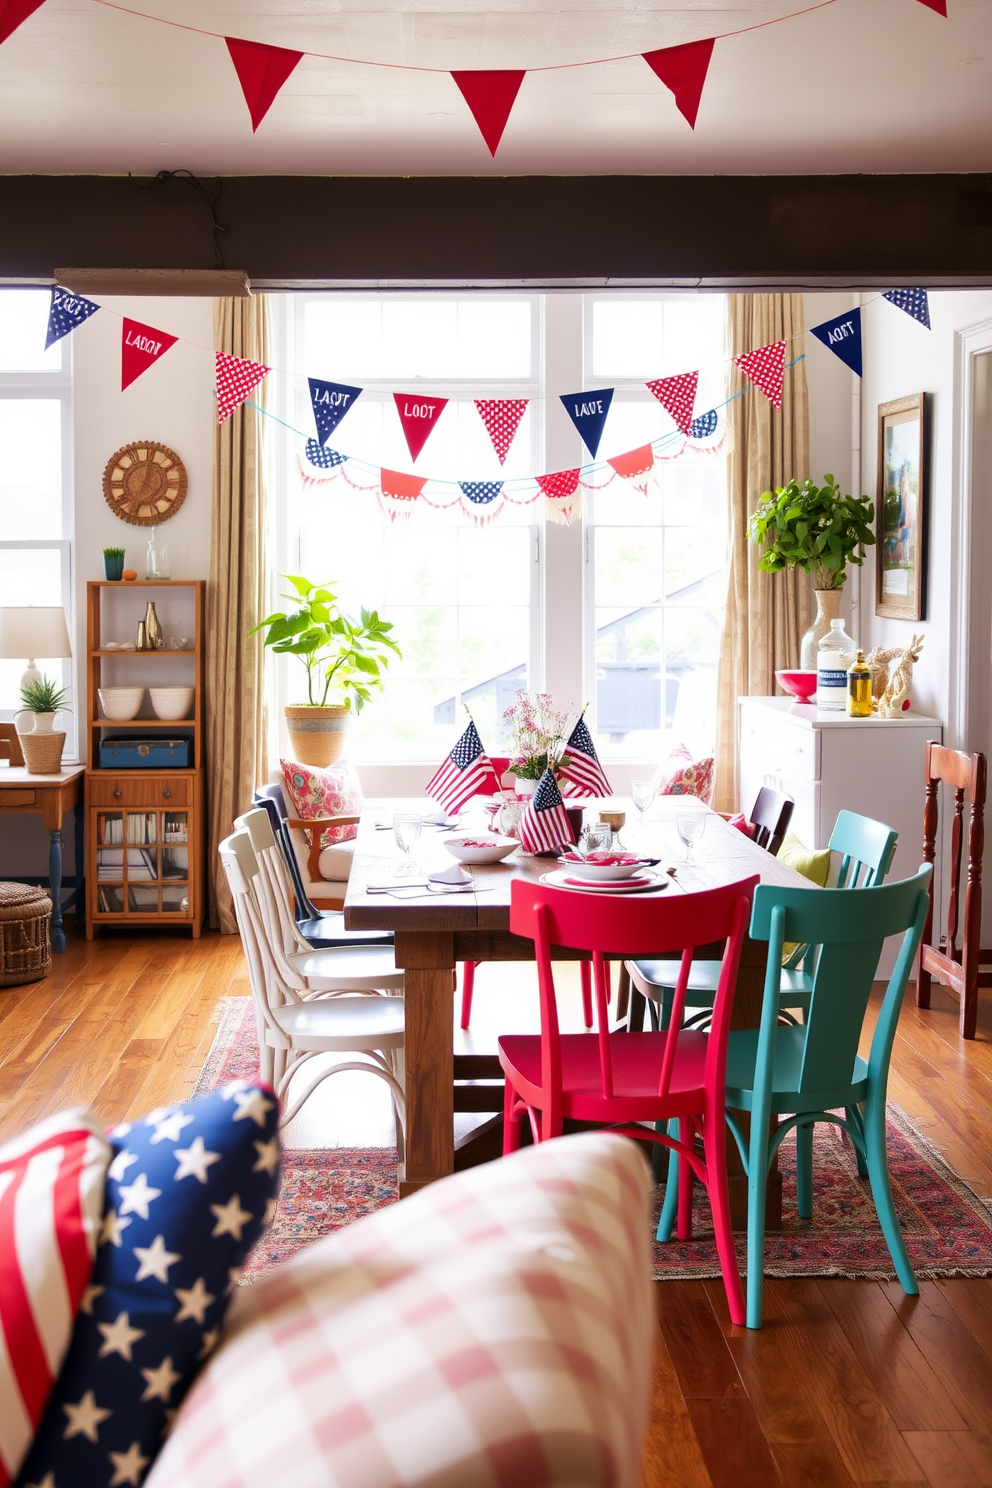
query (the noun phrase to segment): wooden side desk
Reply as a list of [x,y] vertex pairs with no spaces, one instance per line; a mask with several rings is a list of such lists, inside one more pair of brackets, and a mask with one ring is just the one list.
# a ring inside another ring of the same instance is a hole
[[58,774],[46,775],[29,774],[24,766],[0,766],[0,815],[41,814],[50,836],[49,861],[49,887],[53,903],[51,933],[53,952],[63,952],[66,947],[61,898],[62,864],[62,819],[65,811],[76,807],[76,904],[82,904],[83,853],[82,848],[83,823],[82,796],[84,765],[65,765]]

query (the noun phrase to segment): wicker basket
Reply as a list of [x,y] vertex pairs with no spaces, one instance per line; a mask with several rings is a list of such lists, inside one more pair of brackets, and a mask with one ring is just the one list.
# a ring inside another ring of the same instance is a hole
[[64,732],[24,733],[19,736],[19,740],[29,774],[39,775],[56,774],[60,772],[62,756],[66,736]]
[[49,974],[51,963],[50,928],[52,901],[42,888],[17,883],[0,882],[0,987],[18,986],[42,979]]

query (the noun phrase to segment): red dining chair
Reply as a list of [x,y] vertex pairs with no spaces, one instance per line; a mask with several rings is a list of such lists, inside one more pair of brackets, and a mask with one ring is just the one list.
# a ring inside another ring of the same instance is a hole
[[[596,896],[555,889],[518,879],[511,886],[510,930],[534,941],[541,1007],[541,1035],[506,1035],[499,1038],[499,1057],[505,1075],[504,1156],[520,1146],[522,1120],[526,1114],[535,1142],[561,1136],[566,1119],[611,1125],[621,1134],[665,1146],[681,1155],[678,1238],[691,1238],[691,1173],[706,1187],[712,1211],[715,1236],[732,1322],[744,1324],[745,1305],[730,1223],[724,1116],[727,1045],[739,960],[749,920],[751,902],[758,875],[704,892],[658,898]],[[657,1032],[609,1032],[607,1017],[606,955],[634,957],[661,943],[682,955],[669,1027]],[[560,1034],[551,952],[553,944],[591,952],[597,1031],[583,1034]],[[717,941],[726,941],[709,1034],[681,1027],[693,950]],[[669,1135],[663,1125],[676,1117],[680,1136]],[[639,1125],[644,1121],[662,1125],[661,1131]]]

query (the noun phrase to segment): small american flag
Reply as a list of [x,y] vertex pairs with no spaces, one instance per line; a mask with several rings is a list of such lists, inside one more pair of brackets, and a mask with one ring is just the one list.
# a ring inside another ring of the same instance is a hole
[[591,734],[583,719],[580,716],[565,746],[565,761],[558,766],[559,776],[563,783],[563,793],[570,797],[587,797],[608,796],[612,794],[611,787],[599,761]]
[[522,849],[532,853],[539,853],[551,851],[564,844],[574,843],[574,836],[553,771],[549,768],[541,778],[520,820],[518,831]]
[[495,793],[499,788],[494,769],[485,751],[473,720],[468,726],[427,786],[427,794],[447,812],[455,812],[475,794]]

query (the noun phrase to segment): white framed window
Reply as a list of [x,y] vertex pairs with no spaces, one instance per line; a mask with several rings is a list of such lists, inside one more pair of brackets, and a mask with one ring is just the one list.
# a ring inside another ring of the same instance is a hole
[[[44,350],[50,297],[39,290],[0,289],[0,604],[5,606],[63,605],[72,636],[71,336]],[[19,706],[19,682],[26,660],[0,660],[0,718],[9,721]],[[64,658],[38,658],[39,667],[69,690],[69,705],[75,708],[72,696],[72,662]],[[75,756],[75,712],[62,715],[60,724],[67,732],[66,757]]]
[[[459,509],[439,511],[419,502],[411,518],[391,520],[373,496],[344,480],[304,485],[297,466],[300,438],[269,420],[267,429],[277,522],[277,570],[335,582],[344,608],[375,607],[393,623],[405,657],[391,665],[385,690],[364,712],[353,733],[350,754],[381,790],[415,788],[409,766],[437,763],[458,735],[467,702],[492,753],[502,745],[499,715],[517,687],[540,687],[579,707],[586,701],[603,760],[617,764],[619,790],[632,769],[655,764],[674,730],[694,748],[711,745],[715,717],[716,651],[725,592],[725,460],[722,454],[690,455],[659,465],[659,485],[643,497],[618,479],[590,499],[582,524],[546,526],[542,501],[505,509],[489,526],[479,526]],[[364,390],[328,442],[352,459],[443,479],[510,479],[582,464],[589,459],[557,396],[581,388],[616,387],[600,449],[600,460],[659,438],[673,424],[643,385],[647,378],[700,368],[697,412],[723,403],[725,297],[696,295],[310,294],[275,299],[273,322],[293,377],[280,379],[282,403],[272,409],[293,431],[314,432],[307,376],[361,386]],[[422,389],[451,400],[414,467],[395,412],[392,393]],[[504,466],[500,468],[473,398],[531,399]],[[277,704],[301,698],[302,668],[290,657],[275,666]],[[286,587],[274,578],[273,597]]]

